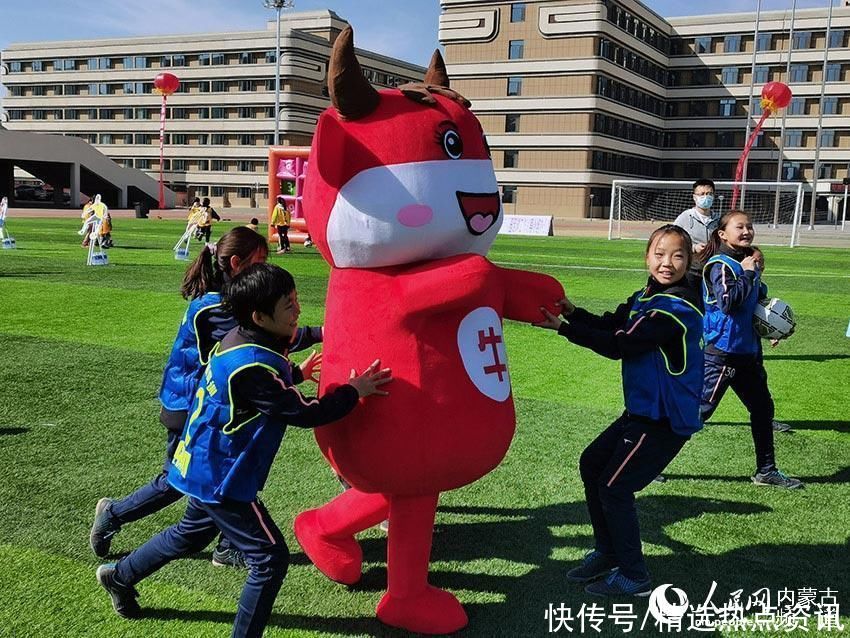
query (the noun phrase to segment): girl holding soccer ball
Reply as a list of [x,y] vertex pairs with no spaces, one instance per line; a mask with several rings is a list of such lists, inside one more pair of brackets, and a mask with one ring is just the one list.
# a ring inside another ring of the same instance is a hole
[[760,340],[753,323],[753,316],[760,297],[761,283],[756,257],[752,255],[754,229],[747,212],[731,211],[723,215],[700,256],[704,264],[703,277],[705,360],[705,369],[701,413],[704,422],[710,418],[728,388],[732,389],[748,410],[756,454],[756,471],[751,480],[758,485],[770,485],[788,489],[802,488],[804,483],[781,472],[776,467],[773,434],[774,405],[767,383],[767,374],[763,364]]

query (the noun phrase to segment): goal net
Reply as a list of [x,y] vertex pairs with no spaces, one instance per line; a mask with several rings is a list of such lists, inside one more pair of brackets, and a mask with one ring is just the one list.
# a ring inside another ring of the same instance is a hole
[[[673,222],[680,213],[694,206],[692,181],[614,180],[612,184],[611,209],[609,224],[609,239],[646,239],[658,225]],[[793,246],[797,238],[801,218],[803,198],[802,183],[793,182],[729,182],[715,181],[715,201],[712,209],[717,215],[730,211],[735,184],[739,185],[740,191],[737,208],[749,213],[757,230],[757,243]]]

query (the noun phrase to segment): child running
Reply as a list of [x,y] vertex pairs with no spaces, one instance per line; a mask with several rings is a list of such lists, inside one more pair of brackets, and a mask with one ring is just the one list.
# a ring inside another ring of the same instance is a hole
[[182,521],[158,534],[115,564],[99,566],[96,578],[111,596],[114,611],[125,618],[140,616],[135,585],[171,561],[201,550],[221,531],[244,555],[250,570],[240,598],[231,636],[235,637],[261,636],[288,568],[289,552],[283,536],[257,494],[263,487],[288,425],[311,428],[333,422],[354,410],[362,397],[388,394],[378,388],[391,380],[390,370],[381,368],[377,360],[360,375],[352,371],[350,382],[326,393],[321,399],[305,397],[294,387],[293,366],[284,355],[297,327],[300,310],[294,280],[287,271],[269,264],[254,264],[226,285],[223,298],[240,325],[226,334],[209,361],[192,405],[192,416],[184,428],[168,476],[169,483],[190,497]]
[[751,254],[754,230],[747,212],[731,211],[722,216],[701,256],[704,264],[703,293],[705,308],[705,370],[701,412],[704,422],[711,417],[727,389],[731,387],[749,412],[751,429],[756,453],[756,471],[752,478],[753,483],[791,489],[804,487],[802,481],[787,476],[776,468],[774,446],[774,404],[768,387],[760,340],[753,323],[753,315],[762,288],[756,258]]
[[[124,524],[140,519],[164,508],[181,498],[182,494],[167,483],[166,477],[180,434],[187,419],[189,407],[196,391],[202,368],[207,362],[214,345],[237,324],[230,311],[222,305],[220,289],[234,276],[249,266],[266,260],[268,249],[265,238],[245,227],[237,227],[222,236],[214,248],[207,244],[186,272],[181,291],[183,297],[190,300],[166,365],[159,395],[161,406],[160,420],[167,430],[166,453],[162,472],[131,494],[120,500],[101,498],[97,503],[94,522],[90,534],[90,544],[94,553],[101,558],[109,553],[112,539]],[[244,566],[242,556],[225,542],[218,544],[213,553],[212,561],[215,566]],[[322,341],[321,327],[296,329],[289,351],[300,350]],[[312,377],[322,357],[313,353],[294,375],[299,379]]]
[[585,592],[601,596],[629,595],[646,596],[653,589],[642,552],[634,494],[647,486],[673,459],[693,434],[702,428],[699,411],[703,372],[702,323],[698,291],[687,285],[686,276],[692,257],[692,243],[687,231],[670,223],[654,231],[647,244],[646,265],[650,275],[647,284],[611,313],[597,316],[575,306],[568,298],[561,301],[563,321],[541,308],[547,320],[536,325],[557,331],[572,342],[608,358],[621,360],[626,411],[584,450],[580,459],[580,471],[594,535],[594,547],[580,565],[567,572],[567,580],[583,583],[606,577],[588,585]]
[[279,248],[276,254],[282,254],[291,252],[291,248],[288,233],[291,222],[291,212],[287,209],[284,197],[283,195],[278,195],[276,204],[271,215],[270,224],[276,228],[278,235],[278,242]]

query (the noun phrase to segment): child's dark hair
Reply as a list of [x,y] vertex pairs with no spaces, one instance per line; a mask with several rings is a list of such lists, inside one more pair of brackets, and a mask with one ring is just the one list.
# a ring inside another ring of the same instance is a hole
[[198,256],[187,270],[181,288],[181,295],[187,299],[193,299],[201,296],[208,292],[220,291],[224,282],[224,275],[231,276],[231,256],[237,256],[244,261],[260,249],[268,251],[267,241],[263,236],[249,228],[241,226],[232,229],[223,235],[215,245],[215,251],[211,250],[210,245],[205,245]]
[[205,197],[202,201],[202,206],[207,207],[211,206],[210,205],[210,199],[207,197]]
[[646,256],[648,254],[656,240],[662,236],[670,234],[677,235],[683,242],[686,254],[687,263],[687,267],[691,266],[693,248],[691,238],[687,231],[680,227],[674,224],[666,224],[653,231],[648,240],[646,247]]
[[199,205],[201,201],[200,197],[195,197],[192,202],[193,204],[198,203]]
[[259,220],[256,218],[251,218],[250,222],[249,223],[253,225],[257,225],[259,224]]
[[255,327],[252,317],[254,312],[260,312],[273,317],[275,306],[281,298],[290,295],[295,288],[295,283],[291,273],[278,266],[267,263],[256,263],[245,269],[223,287],[223,301],[226,308],[230,310],[239,325],[248,328]]
[[747,212],[740,210],[731,210],[721,216],[717,226],[712,232],[705,246],[698,256],[701,263],[705,263],[710,258],[719,252],[722,241],[719,235],[720,231],[725,229],[732,217],[740,215],[750,218]]
[[715,184],[711,179],[705,178],[700,178],[695,181],[692,188],[693,191],[696,191],[697,188],[701,186],[708,186],[714,191],[716,190]]

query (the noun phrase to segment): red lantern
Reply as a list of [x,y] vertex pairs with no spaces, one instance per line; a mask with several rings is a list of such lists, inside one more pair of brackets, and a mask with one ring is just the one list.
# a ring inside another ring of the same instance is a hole
[[165,72],[157,75],[154,80],[154,91],[162,95],[167,96],[176,92],[180,84],[178,79],[175,75]]
[[776,112],[779,109],[785,108],[790,104],[792,97],[792,93],[790,89],[786,84],[779,82],[769,82],[763,86],[761,94],[761,104],[764,111]]

